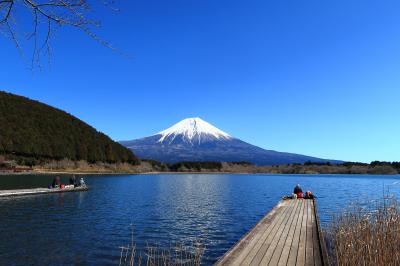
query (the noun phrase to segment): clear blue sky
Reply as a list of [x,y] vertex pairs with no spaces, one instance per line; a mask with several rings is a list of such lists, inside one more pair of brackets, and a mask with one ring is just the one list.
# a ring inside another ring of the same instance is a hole
[[132,55],[132,59],[127,59],[99,45],[80,32],[59,30],[53,42],[52,66],[41,71],[29,71],[29,62],[22,58],[11,42],[0,35],[1,62],[0,89],[41,101],[62,109],[78,117],[116,140],[134,139],[155,133],[186,117],[198,116],[236,137],[264,148],[336,159],[368,162],[374,160],[400,161],[400,1],[247,1],[183,0],[179,1],[141,0],[137,1],[119,1],[120,13],[99,11],[104,26],[97,33],[121,50]]

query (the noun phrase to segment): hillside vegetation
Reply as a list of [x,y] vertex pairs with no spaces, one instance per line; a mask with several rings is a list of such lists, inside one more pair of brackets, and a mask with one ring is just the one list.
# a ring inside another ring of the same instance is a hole
[[65,158],[76,161],[84,160],[90,163],[101,162],[112,163],[125,162],[133,164],[138,164],[139,160],[130,150],[113,141],[107,136],[75,117],[63,111],[31,99],[0,91],[0,153],[13,159],[17,159],[24,164],[35,164],[38,160],[47,159],[59,160]]
[[314,162],[306,162],[303,164],[290,164],[267,166],[257,166],[247,162],[181,162],[172,164],[168,164],[150,160],[143,160],[141,165],[148,164],[152,166],[147,171],[174,172],[214,172],[237,173],[254,173],[277,174],[400,174],[400,162],[383,162],[375,161],[370,163],[346,162],[342,164],[337,164]]

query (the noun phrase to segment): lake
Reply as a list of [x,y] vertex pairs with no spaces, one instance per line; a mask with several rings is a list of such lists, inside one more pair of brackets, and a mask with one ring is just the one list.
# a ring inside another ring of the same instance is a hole
[[[253,175],[209,174],[205,175],[191,174],[161,174],[150,175],[86,176],[85,180],[91,190],[84,192],[30,196],[0,199],[0,265],[118,265],[121,246],[130,244],[132,226],[138,249],[143,251],[147,244],[167,247],[179,242],[187,243],[197,240],[202,242],[206,247],[203,265],[211,265],[231,247],[269,211],[274,207],[283,195],[291,193],[294,186],[298,183],[306,190],[311,190],[318,198],[318,209],[323,226],[327,224],[332,215],[341,211],[350,203],[358,201],[364,202],[382,197],[384,190],[399,196],[400,190],[400,175],[389,176],[369,175]],[[20,175],[14,176],[0,175],[0,189],[44,187],[51,183],[53,176],[35,175]],[[68,177],[63,177],[65,183]]]

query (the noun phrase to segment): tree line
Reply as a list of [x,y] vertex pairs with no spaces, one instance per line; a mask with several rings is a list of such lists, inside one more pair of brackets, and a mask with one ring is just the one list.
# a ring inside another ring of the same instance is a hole
[[[223,170],[224,164],[223,162],[213,161],[185,161],[173,163],[163,163],[158,161],[152,160],[142,160],[150,164],[153,168],[160,171],[175,172],[195,171],[200,172],[203,170],[207,171],[208,170],[219,171]],[[229,162],[228,164],[232,166],[236,165],[237,166],[244,166],[249,167],[253,164],[246,162]]]

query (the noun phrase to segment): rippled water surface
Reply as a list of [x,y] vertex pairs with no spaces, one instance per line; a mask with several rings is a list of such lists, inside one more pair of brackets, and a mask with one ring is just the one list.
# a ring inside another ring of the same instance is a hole
[[[134,226],[134,234],[139,250],[143,250],[147,243],[165,246],[178,242],[187,242],[197,239],[202,241],[206,246],[204,265],[210,265],[215,261],[262,218],[268,211],[272,209],[284,194],[289,194],[298,182],[304,189],[313,191],[318,197],[318,207],[322,223],[326,224],[334,213],[339,212],[351,202],[382,197],[384,189],[398,195],[400,191],[400,176],[334,175],[220,175],[172,174],[170,175],[140,175],[92,176],[84,178],[91,189],[86,192],[30,196],[0,199],[0,265],[118,265],[120,252],[119,247],[130,243],[130,224]],[[35,187],[45,187],[51,182],[52,176],[0,176],[0,189]]]

